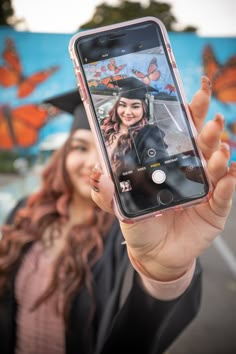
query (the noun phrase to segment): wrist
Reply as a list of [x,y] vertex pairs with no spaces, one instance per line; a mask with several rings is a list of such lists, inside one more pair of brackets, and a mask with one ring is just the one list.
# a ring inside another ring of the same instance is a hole
[[127,247],[127,251],[131,262],[136,270],[141,274],[142,274],[148,278],[151,279],[162,282],[169,282],[174,281],[180,278],[192,268],[195,263],[195,259],[190,263],[184,266],[180,267],[170,268],[172,267],[166,267],[160,264],[155,260],[144,261],[139,259],[134,256],[133,255],[129,248],[130,247]]

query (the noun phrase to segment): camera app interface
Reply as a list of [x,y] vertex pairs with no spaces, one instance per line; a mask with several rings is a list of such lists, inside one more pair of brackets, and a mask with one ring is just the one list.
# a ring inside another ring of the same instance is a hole
[[98,61],[91,61],[85,56],[83,66],[103,139],[115,178],[116,186],[119,192],[120,201],[127,215],[137,215],[138,212],[152,209],[163,208],[195,199],[203,196],[207,193],[205,179],[200,159],[196,152],[192,136],[189,131],[188,123],[177,86],[169,64],[160,38],[157,31],[155,45],[149,45],[145,48],[145,41],[137,44],[135,51],[127,50],[121,46],[116,51],[116,56],[111,56],[115,51],[103,50]]

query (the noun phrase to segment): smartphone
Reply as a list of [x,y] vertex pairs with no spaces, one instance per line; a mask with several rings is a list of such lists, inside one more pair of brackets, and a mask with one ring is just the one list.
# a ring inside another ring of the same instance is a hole
[[203,157],[196,144],[196,134],[167,32],[162,22],[154,17],[146,17],[96,29],[80,32],[72,37],[69,44],[69,51],[74,67],[79,89],[96,143],[104,172],[111,176],[115,186],[114,205],[116,214],[120,220],[130,222],[159,215],[168,210],[184,208],[197,203],[205,202],[209,197],[211,188]]

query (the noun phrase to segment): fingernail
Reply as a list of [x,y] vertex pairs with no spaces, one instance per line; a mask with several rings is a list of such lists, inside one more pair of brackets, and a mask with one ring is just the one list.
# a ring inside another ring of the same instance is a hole
[[225,120],[223,116],[224,115],[218,114],[216,114],[215,118],[214,116],[214,121],[218,124],[219,124],[220,127],[223,131]]
[[230,155],[230,149],[229,145],[225,142],[221,142],[220,146],[220,150],[225,154],[228,159]]
[[99,188],[94,186],[92,186],[92,188],[95,192],[99,193],[97,192],[100,192]]
[[234,176],[235,178],[236,176],[236,162],[232,162],[229,169],[230,174]]
[[202,79],[203,84],[205,82],[206,82],[211,90],[212,86],[212,85],[210,80],[207,76],[203,76]]
[[90,177],[92,179],[97,183],[99,183],[100,175],[101,177],[102,172],[99,166],[97,165],[95,165],[92,170]]

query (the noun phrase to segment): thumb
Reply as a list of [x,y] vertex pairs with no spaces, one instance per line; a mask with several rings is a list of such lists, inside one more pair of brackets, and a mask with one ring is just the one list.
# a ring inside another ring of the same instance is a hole
[[113,208],[113,204],[114,186],[109,176],[103,174],[99,166],[95,166],[92,171],[90,178],[90,183],[92,188],[91,195],[91,196],[93,200],[100,208],[109,213],[114,214]]

